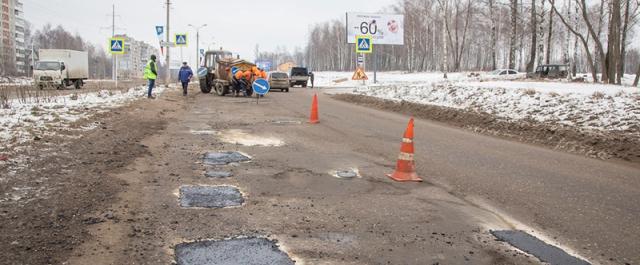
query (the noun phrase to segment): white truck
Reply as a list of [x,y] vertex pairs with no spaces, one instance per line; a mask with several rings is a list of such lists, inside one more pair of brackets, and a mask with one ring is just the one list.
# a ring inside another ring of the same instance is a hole
[[64,88],[73,85],[76,89],[80,89],[88,78],[88,53],[85,51],[81,51],[58,49],[39,49],[39,60],[35,65],[33,70],[34,84],[41,89],[48,87],[54,87],[58,89]]

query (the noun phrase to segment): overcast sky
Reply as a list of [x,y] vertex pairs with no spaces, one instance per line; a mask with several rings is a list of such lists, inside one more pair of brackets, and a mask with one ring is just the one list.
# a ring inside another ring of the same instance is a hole
[[[253,59],[255,45],[259,44],[261,50],[273,50],[280,44],[291,50],[306,45],[308,33],[310,26],[333,19],[343,19],[346,11],[377,12],[394,3],[395,0],[266,0],[259,1],[253,0],[236,1],[231,0],[172,0],[171,17],[171,33],[184,32],[189,33],[189,47],[183,48],[183,59],[191,62],[195,57],[195,31],[186,25],[191,24],[196,25],[209,24],[200,31],[200,46],[205,48],[215,41],[215,48],[222,46],[226,49],[238,53],[244,58]],[[47,23],[63,25],[67,30],[78,33],[87,40],[93,43],[103,45],[106,50],[108,39],[111,35],[111,7],[115,4],[116,20],[117,33],[125,33],[135,38],[158,46],[158,40],[155,33],[155,25],[164,25],[166,20],[165,0],[23,0],[24,4],[25,17],[33,26],[34,31]],[[180,48],[172,49],[172,58],[180,58]]]

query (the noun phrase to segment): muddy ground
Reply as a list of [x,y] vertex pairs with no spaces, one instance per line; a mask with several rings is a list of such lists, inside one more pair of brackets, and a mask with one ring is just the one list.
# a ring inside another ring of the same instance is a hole
[[404,101],[399,102],[361,95],[347,94],[340,94],[333,97],[340,100],[378,109],[396,112],[431,120],[466,129],[474,132],[511,139],[527,143],[539,145],[554,149],[606,160],[611,159],[635,163],[640,163],[640,138],[633,135],[639,132],[619,131],[610,131],[606,132],[586,131],[560,124],[548,124],[529,120],[514,122],[497,118],[493,115],[451,108],[413,103]]
[[126,182],[108,176],[120,171],[137,157],[149,155],[148,148],[140,143],[141,140],[161,131],[171,119],[169,115],[181,106],[177,105],[159,112],[154,107],[163,104],[163,100],[133,105],[117,109],[107,113],[97,115],[94,119],[80,121],[74,126],[78,127],[96,122],[99,127],[89,132],[64,132],[58,137],[44,137],[33,142],[31,146],[24,147],[17,153],[12,154],[7,163],[0,164],[0,195],[0,249],[0,264],[59,264],[65,261],[73,249],[88,239],[87,227],[107,219],[114,219],[113,214],[104,207],[110,204]]

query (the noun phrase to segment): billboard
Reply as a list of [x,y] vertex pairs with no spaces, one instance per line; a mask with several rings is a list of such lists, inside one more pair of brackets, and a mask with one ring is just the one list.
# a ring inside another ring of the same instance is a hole
[[348,12],[346,15],[346,30],[348,43],[355,43],[357,35],[371,35],[373,40],[373,44],[378,45],[404,45],[404,15],[370,13]]

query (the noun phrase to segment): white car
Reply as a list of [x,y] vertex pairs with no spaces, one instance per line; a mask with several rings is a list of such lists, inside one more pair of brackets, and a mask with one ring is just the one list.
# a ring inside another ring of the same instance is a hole
[[519,74],[519,72],[515,70],[511,69],[498,69],[489,73],[489,75],[493,76],[508,75],[515,75]]

